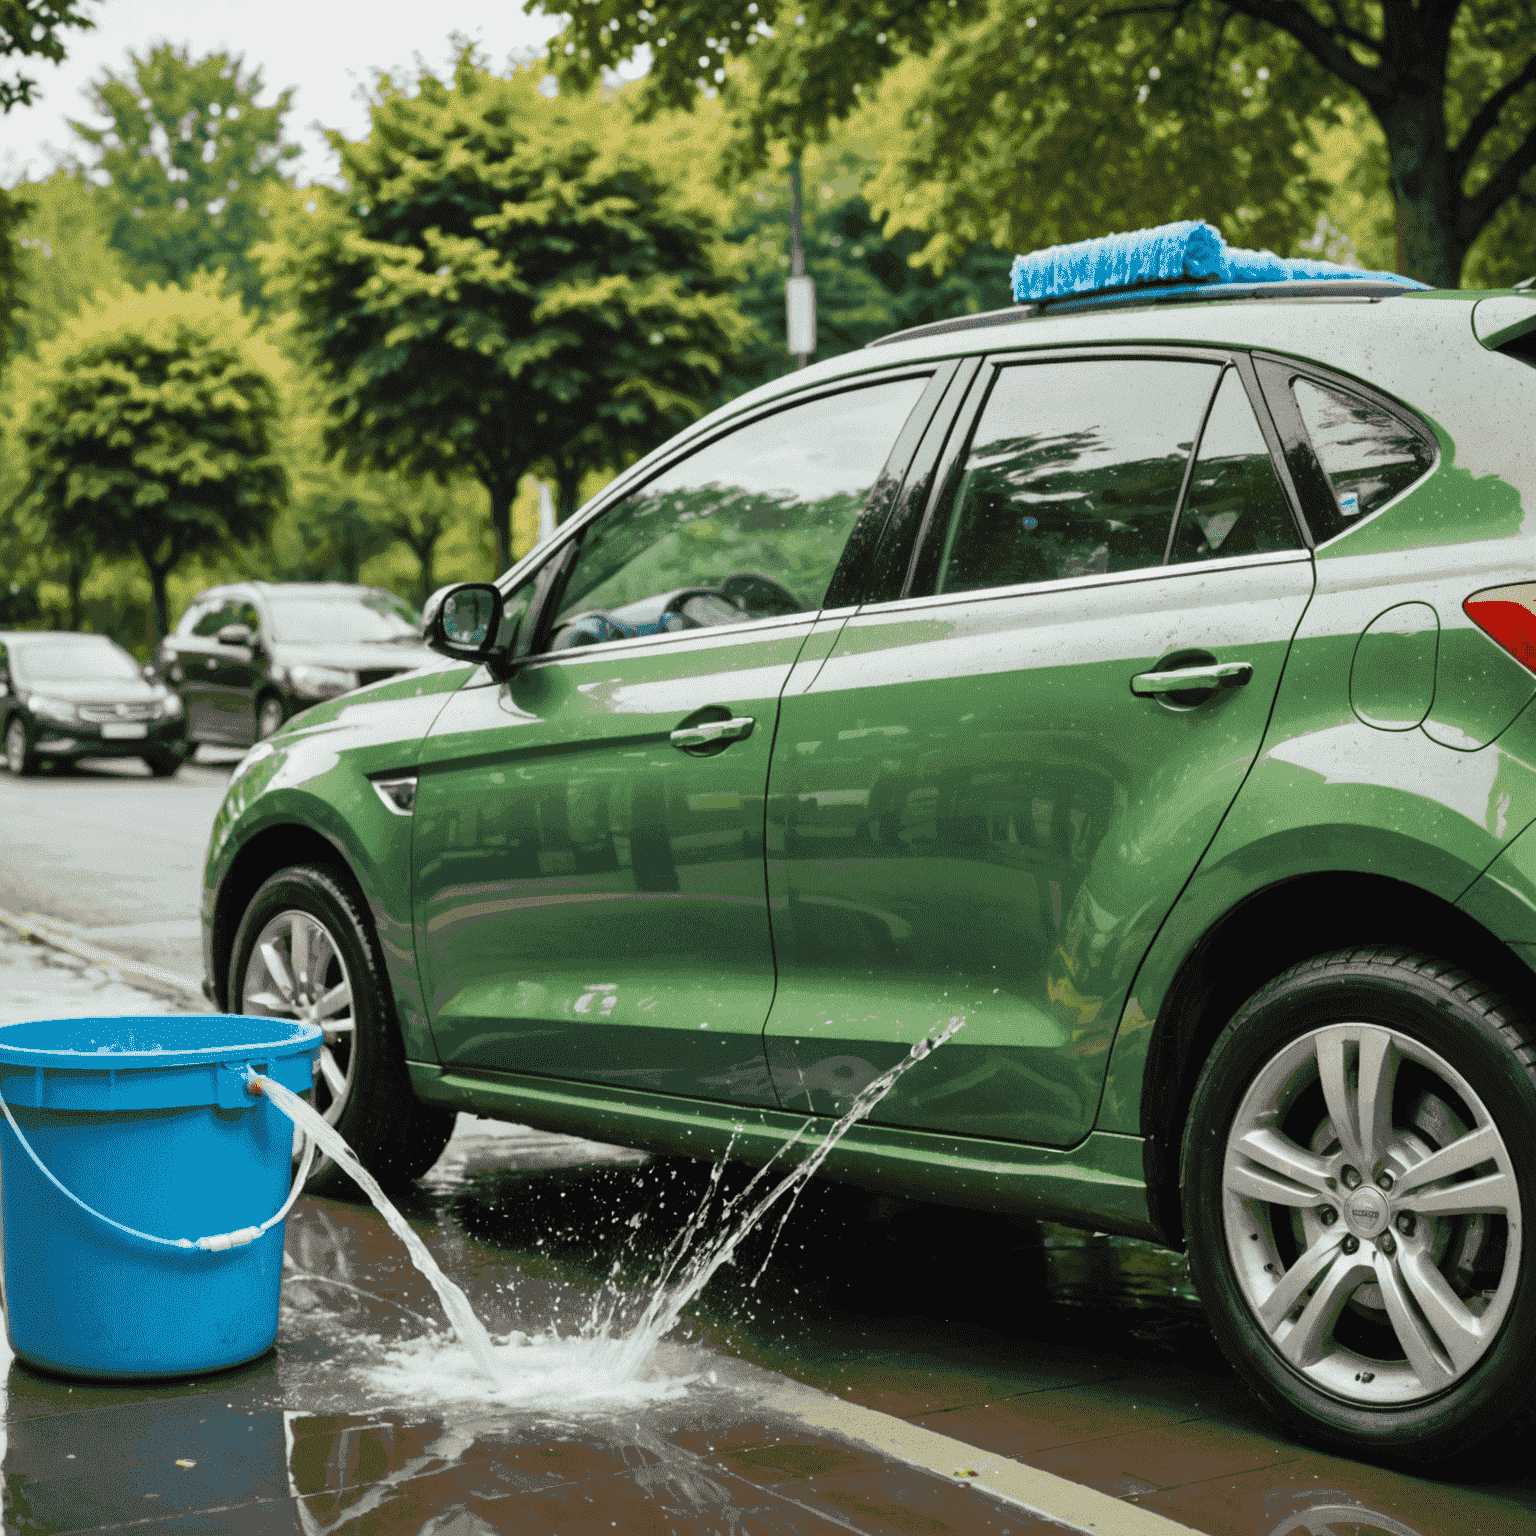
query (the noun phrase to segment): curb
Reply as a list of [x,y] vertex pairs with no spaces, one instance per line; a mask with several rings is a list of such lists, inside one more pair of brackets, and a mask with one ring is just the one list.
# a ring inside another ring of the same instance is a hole
[[58,920],[31,912],[22,918],[0,907],[0,924],[12,930],[25,941],[44,944],[107,971],[114,980],[132,980],[145,985],[146,989],[160,996],[170,995],[172,1001],[191,1004],[192,1011],[209,1012],[211,1008],[204,996],[199,982],[163,967],[131,959],[91,943],[72,934]]

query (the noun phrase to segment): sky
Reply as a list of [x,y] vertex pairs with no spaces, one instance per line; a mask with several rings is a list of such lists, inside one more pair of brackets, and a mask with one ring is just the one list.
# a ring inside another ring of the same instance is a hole
[[525,14],[520,0],[447,0],[443,5],[417,0],[88,0],[95,30],[62,33],[69,57],[60,65],[33,59],[4,61],[38,80],[38,100],[0,117],[0,184],[47,174],[76,144],[67,119],[90,117],[80,89],[105,65],[121,69],[131,48],[141,53],[158,40],[190,45],[196,55],[226,50],[244,55],[247,66],[260,65],[266,89],[259,99],[267,105],[283,87],[295,87],[287,133],[304,147],[304,157],[289,167],[301,183],[328,176],[332,157],[314,123],[340,129],[349,137],[360,137],[368,119],[357,94],[377,69],[412,69],[418,55],[435,68],[450,55],[449,34],[460,31],[478,42],[498,65],[510,55],[540,52],[562,18]]

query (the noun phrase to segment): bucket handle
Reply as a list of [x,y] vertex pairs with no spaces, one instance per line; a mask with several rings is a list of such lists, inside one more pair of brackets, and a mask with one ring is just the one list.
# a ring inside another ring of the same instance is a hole
[[63,1195],[84,1213],[123,1234],[158,1246],[176,1249],[216,1252],[246,1245],[257,1240],[273,1227],[283,1221],[301,1192],[311,1169],[315,1153],[315,1142],[306,1135],[304,1152],[287,1199],[277,1213],[260,1225],[196,1239],[168,1239],[134,1229],[95,1210],[72,1192],[46,1167],[24,1135],[4,1097],[0,1094],[0,1109],[22,1148],[42,1175]]

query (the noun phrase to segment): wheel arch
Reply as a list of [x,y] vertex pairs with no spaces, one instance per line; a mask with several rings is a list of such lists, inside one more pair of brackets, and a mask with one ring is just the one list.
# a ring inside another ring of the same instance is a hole
[[1155,1224],[1169,1245],[1183,1247],[1184,1227],[1179,1180],[1180,1146],[1197,1079],[1218,1036],[1239,1006],[1261,986],[1307,956],[1377,944],[1427,951],[1463,967],[1503,991],[1517,995],[1536,979],[1516,951],[1450,902],[1406,881],[1382,875],[1321,871],[1282,880],[1248,896],[1219,917],[1189,950],[1162,1000],[1152,1032],[1140,1091],[1149,1207]]
[[256,891],[273,874],[285,866],[313,862],[341,870],[363,904],[365,912],[371,909],[342,849],[314,828],[303,824],[282,822],[266,825],[250,837],[237,851],[218,886],[211,915],[210,978],[214,991],[214,1004],[225,1011],[234,1003],[228,990],[235,937],[242,917]]

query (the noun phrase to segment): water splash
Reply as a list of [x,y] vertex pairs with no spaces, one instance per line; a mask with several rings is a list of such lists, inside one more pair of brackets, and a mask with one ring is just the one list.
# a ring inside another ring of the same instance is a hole
[[[635,1325],[622,1335],[615,1333],[622,1298],[600,1292],[581,1336],[532,1338],[520,1332],[494,1343],[461,1290],[443,1274],[428,1250],[341,1137],[311,1106],[269,1078],[256,1079],[262,1092],[309,1135],[364,1189],[433,1287],[469,1359],[428,1339],[390,1348],[384,1364],[368,1373],[376,1386],[411,1396],[489,1400],[506,1405],[616,1405],[675,1395],[693,1378],[658,1377],[653,1364],[659,1346],[718,1270],[733,1259],[744,1240],[781,1204],[780,1233],[800,1193],[850,1129],[872,1111],[903,1075],[964,1027],[959,1015],[916,1043],[898,1063],[872,1080],[805,1156],[764,1193],[774,1166],[801,1145],[813,1122],[807,1121],[741,1189],[714,1212],[712,1233],[700,1241],[719,1191],[731,1148],[714,1166],[700,1204],[663,1253],[657,1277]],[[466,1362],[484,1378],[484,1387],[464,1381]],[[766,1267],[779,1236],[776,1232],[762,1267]]]
[[464,1292],[442,1272],[432,1255],[376,1181],[358,1161],[343,1137],[309,1104],[267,1076],[253,1079],[262,1094],[319,1144],[344,1171],[365,1191],[437,1294],[452,1327],[470,1355],[476,1368],[493,1384],[502,1380],[495,1352],[488,1333],[475,1314]]

